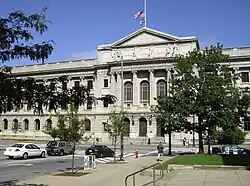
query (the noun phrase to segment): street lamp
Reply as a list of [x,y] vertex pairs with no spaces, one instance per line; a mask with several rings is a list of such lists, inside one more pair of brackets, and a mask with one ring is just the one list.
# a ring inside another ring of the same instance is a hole
[[[124,75],[123,72],[123,55],[121,50],[115,50],[117,57],[121,59],[121,109],[120,107],[122,115],[125,113],[123,113],[124,111],[124,97],[123,90],[124,92],[123,76]],[[120,161],[124,161],[123,157],[124,145],[124,138],[123,133],[122,131],[120,139],[121,141],[120,157]]]

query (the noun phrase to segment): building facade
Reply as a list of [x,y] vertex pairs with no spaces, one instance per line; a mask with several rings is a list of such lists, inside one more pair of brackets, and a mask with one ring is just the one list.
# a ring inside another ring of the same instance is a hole
[[[171,70],[173,67],[173,58],[178,54],[185,54],[195,49],[199,48],[198,38],[194,36],[188,37],[179,37],[171,35],[148,28],[143,28],[111,44],[98,46],[98,57],[93,59],[89,59],[30,65],[13,67],[12,73],[20,77],[32,77],[39,81],[46,83],[59,76],[66,75],[69,81],[65,86],[69,87],[83,85],[87,86],[91,91],[91,95],[95,97],[100,97],[109,94],[114,95],[119,99],[115,105],[104,105],[101,101],[96,104],[92,104],[91,101],[80,107],[79,112],[80,117],[87,119],[86,136],[90,136],[94,138],[98,137],[104,140],[109,138],[106,129],[110,112],[119,111],[121,104],[121,97],[123,92],[124,103],[123,101],[124,109],[127,113],[126,124],[126,136],[132,139],[162,136],[163,132],[161,126],[157,122],[151,110],[151,106],[156,104],[154,98],[161,95],[165,95],[169,88],[169,81]],[[45,126],[55,126],[57,122],[57,118],[53,112],[50,117],[47,112],[44,116],[35,116],[32,111],[28,111],[24,108],[22,111],[3,114],[1,117],[0,129],[3,129],[2,134],[2,138],[31,138],[42,139],[49,138],[43,131]],[[230,55],[228,63],[230,67],[236,70],[242,74],[242,78],[238,80],[237,86],[244,87],[250,86],[249,76],[250,62],[250,47],[244,47],[242,48],[232,48],[224,49],[223,52]],[[180,143],[185,137],[192,143],[193,137],[192,132],[182,132],[173,134],[173,143]],[[245,119],[243,128],[248,133],[247,137],[250,141],[250,123]],[[18,124],[19,130],[13,132],[12,128],[14,124]],[[120,77],[123,70],[123,81]],[[196,118],[188,118],[192,122]],[[193,136],[197,139],[197,134]]]

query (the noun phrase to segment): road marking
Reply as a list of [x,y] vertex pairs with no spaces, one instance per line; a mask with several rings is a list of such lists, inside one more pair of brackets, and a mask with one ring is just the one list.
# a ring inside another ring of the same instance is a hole
[[16,166],[27,166],[25,167],[35,166],[32,164],[8,164],[9,167]]

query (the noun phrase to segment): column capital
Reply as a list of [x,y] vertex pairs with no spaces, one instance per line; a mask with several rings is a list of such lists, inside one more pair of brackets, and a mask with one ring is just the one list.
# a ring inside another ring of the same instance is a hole
[[149,69],[148,71],[151,73],[155,72],[154,71],[154,69]]
[[136,70],[132,70],[133,75],[134,74],[137,74],[139,72]]

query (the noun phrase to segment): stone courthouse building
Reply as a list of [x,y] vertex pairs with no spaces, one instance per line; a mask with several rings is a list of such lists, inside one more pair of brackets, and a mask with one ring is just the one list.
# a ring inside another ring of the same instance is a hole
[[[154,98],[161,95],[165,95],[169,88],[169,82],[170,72],[173,67],[173,57],[178,54],[184,54],[199,47],[199,40],[196,36],[180,37],[175,36],[145,27],[111,44],[97,46],[98,55],[97,58],[39,64],[20,66],[14,67],[12,73],[20,77],[32,77],[41,82],[48,82],[57,77],[64,75],[69,77],[68,87],[83,85],[87,86],[91,91],[91,95],[98,97],[109,94],[114,95],[119,99],[114,106],[110,105],[104,105],[101,101],[95,105],[90,101],[80,108],[79,113],[80,117],[87,119],[86,135],[96,138],[108,139],[108,135],[106,128],[109,117],[109,113],[120,110],[122,92],[124,92],[124,109],[127,113],[126,124],[126,135],[131,139],[145,138],[149,137],[153,139],[162,136],[163,131],[150,110],[151,105],[157,104]],[[35,116],[32,111],[25,110],[3,114],[1,118],[0,128],[4,130],[0,135],[6,138],[14,137],[23,138],[36,138],[43,139],[47,137],[43,132],[44,126],[49,125],[55,126],[57,122],[57,118],[52,112],[52,117],[48,117],[48,113],[43,116]],[[250,87],[249,75],[250,63],[250,47],[233,47],[224,49],[224,53],[230,55],[228,63],[230,67],[241,73],[242,78],[238,80],[237,85],[241,87]],[[192,144],[193,134],[189,132],[173,133],[173,143],[180,143],[185,136]],[[243,129],[248,133],[247,137],[250,141],[250,122],[245,119]],[[12,128],[15,123],[19,125],[20,130],[14,134]],[[121,75],[122,69],[124,73],[123,80]],[[189,119],[193,123],[193,116]],[[122,84],[123,82],[123,90],[121,90]],[[197,139],[196,133],[194,138]],[[123,68],[120,67],[123,63]]]

